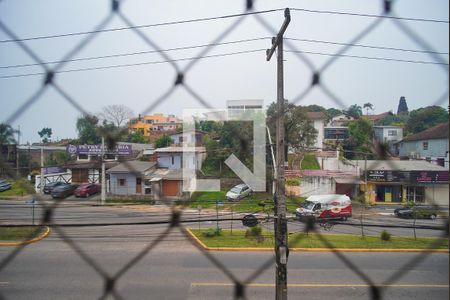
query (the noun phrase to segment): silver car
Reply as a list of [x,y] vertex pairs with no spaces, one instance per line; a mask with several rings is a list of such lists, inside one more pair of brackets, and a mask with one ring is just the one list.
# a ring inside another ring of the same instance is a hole
[[227,200],[230,201],[236,201],[248,196],[252,194],[253,191],[246,185],[244,184],[239,184],[231,189],[231,190],[227,192],[226,197]]

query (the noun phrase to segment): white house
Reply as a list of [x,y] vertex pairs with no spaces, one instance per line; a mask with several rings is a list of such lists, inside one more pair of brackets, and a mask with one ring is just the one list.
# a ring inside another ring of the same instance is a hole
[[394,126],[375,126],[373,127],[374,133],[374,137],[377,142],[382,143],[387,143],[389,147],[389,150],[391,154],[398,155],[395,145],[397,143],[403,139],[403,129],[402,127]]
[[201,170],[203,161],[206,159],[206,147],[168,147],[164,148],[160,148],[155,150],[157,156],[158,168],[177,169],[187,168],[190,169]]
[[320,151],[322,150],[324,138],[324,129],[326,122],[327,117],[325,113],[321,112],[307,112],[307,118],[313,122],[313,125],[317,132],[317,137],[315,143],[313,147]]
[[170,135],[171,140],[172,138],[172,142],[175,146],[179,146],[186,145],[192,147],[199,146],[203,145],[203,140],[204,132],[192,129],[191,129],[178,133],[177,133]]
[[156,168],[156,162],[136,161],[126,161],[106,171],[110,178],[108,186],[109,188],[107,191],[115,195],[151,195],[151,186],[145,184],[145,177],[152,173]]
[[264,106],[264,100],[228,100],[227,103],[228,117],[232,119],[239,116],[244,112],[248,110],[262,110]]

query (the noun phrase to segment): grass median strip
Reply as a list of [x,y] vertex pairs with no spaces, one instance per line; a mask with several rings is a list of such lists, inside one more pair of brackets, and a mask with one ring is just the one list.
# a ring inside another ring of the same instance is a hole
[[[382,241],[379,236],[367,236],[328,234],[323,236],[333,247],[341,249],[428,249],[439,240],[440,244],[432,249],[448,249],[448,239],[438,238],[423,238],[403,237],[393,236],[390,241]],[[207,230],[191,229],[191,232],[208,248],[274,248],[274,238],[272,233],[268,232],[263,232],[259,238],[253,236],[249,237],[245,236],[246,231],[240,230],[233,230],[233,234],[228,230],[221,230],[221,235],[212,237],[207,237],[203,235]],[[311,249],[320,248],[328,248],[327,244],[322,241],[317,234],[298,233],[289,235],[289,244],[290,248],[307,248]]]
[[9,226],[7,227],[0,227],[0,242],[22,242],[30,240],[38,237],[43,234],[46,229],[46,226],[29,226],[21,227]]

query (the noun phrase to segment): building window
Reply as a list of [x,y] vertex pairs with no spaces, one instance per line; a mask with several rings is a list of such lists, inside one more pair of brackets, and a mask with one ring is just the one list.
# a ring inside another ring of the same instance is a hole
[[172,164],[173,166],[175,163],[175,157],[173,156],[171,156]]
[[428,150],[429,143],[427,142],[423,142],[423,150]]
[[424,203],[425,201],[425,187],[415,187],[411,186],[413,187],[407,187],[407,200],[408,202],[419,203]]
[[388,136],[397,136],[397,131],[395,130],[389,130],[388,132]]
[[127,183],[126,179],[118,179],[118,185],[122,187],[126,186],[127,184]]

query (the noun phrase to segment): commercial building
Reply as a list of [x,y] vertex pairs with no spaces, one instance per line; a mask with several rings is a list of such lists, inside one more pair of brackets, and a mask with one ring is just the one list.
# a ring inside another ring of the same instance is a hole
[[[424,161],[379,160],[372,160],[368,161],[360,160],[355,160],[350,162],[360,168],[361,180],[365,181],[367,177],[367,186],[366,201],[378,203],[395,203],[408,202],[434,204],[445,206],[449,206],[449,172],[443,167]],[[365,184],[360,185],[362,191],[365,191]]]

